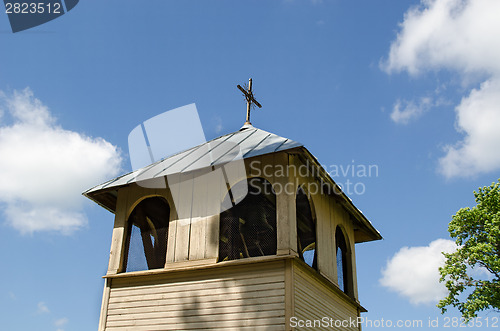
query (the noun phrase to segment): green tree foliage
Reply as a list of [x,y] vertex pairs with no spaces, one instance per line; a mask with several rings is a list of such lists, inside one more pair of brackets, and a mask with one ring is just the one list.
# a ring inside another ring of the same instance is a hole
[[462,208],[454,215],[448,229],[451,237],[455,238],[458,249],[452,253],[444,253],[446,260],[445,265],[439,269],[441,276],[440,281],[445,283],[449,291],[448,296],[441,300],[438,305],[443,314],[447,311],[446,306],[452,306],[458,308],[464,318],[468,320],[477,316],[477,312],[490,309],[500,311],[500,178],[499,182],[480,188],[474,194],[477,205],[472,208]]

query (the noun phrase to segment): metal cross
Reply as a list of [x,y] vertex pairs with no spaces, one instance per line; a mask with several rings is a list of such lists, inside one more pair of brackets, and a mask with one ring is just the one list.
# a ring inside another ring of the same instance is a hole
[[237,85],[238,89],[240,89],[243,93],[244,94],[247,101],[247,112],[245,125],[251,125],[250,120],[250,112],[252,104],[252,103],[259,107],[260,108],[262,107],[255,99],[253,95],[252,88],[252,80],[250,77],[249,82],[248,89],[246,90],[242,87],[239,85]]

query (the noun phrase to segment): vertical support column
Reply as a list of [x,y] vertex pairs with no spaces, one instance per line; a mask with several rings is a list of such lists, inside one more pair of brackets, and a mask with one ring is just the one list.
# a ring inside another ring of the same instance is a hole
[[175,255],[177,232],[177,227],[179,215],[177,209],[180,207],[174,202],[178,201],[179,193],[179,183],[181,179],[179,174],[178,174],[168,176],[168,184],[169,188],[172,198],[172,203],[170,207],[170,216],[168,233],[167,246],[167,252],[166,265],[175,262]]
[[277,232],[278,236],[277,245],[277,255],[297,254],[296,212],[296,207],[295,194],[296,190],[295,177],[293,172],[291,172],[289,167],[292,156],[285,153],[280,153],[275,156],[275,165],[283,166],[286,170],[280,175],[277,174],[274,179],[275,181],[274,185],[277,196]]
[[109,298],[110,294],[111,282],[112,280],[109,278],[105,278],[105,282],[104,286],[102,302],[101,306],[101,310],[99,322],[98,331],[104,331],[106,327],[106,323],[108,310]]
[[227,189],[221,168],[210,174],[207,179],[207,195],[206,199],[207,203],[207,209],[206,230],[204,259],[210,258],[217,259],[219,252],[219,239],[220,222],[221,204],[227,193]]
[[207,213],[208,208],[207,207],[208,202],[207,200],[207,196],[209,192],[208,183],[208,178],[211,174],[199,174],[195,173],[193,180],[192,209],[191,207],[191,231],[189,241],[189,253],[188,251],[189,260],[199,260],[204,259],[205,253],[206,225],[208,220]]
[[356,264],[355,248],[354,235],[354,230],[351,228],[349,232],[349,241],[351,256],[350,255],[351,260],[351,264],[352,284],[352,291],[355,301],[359,302],[358,297],[357,277]]
[[333,199],[326,195],[320,193],[320,194],[316,200],[318,204],[314,206],[317,212],[317,243],[318,265],[318,270],[321,274],[332,282],[337,284],[336,261],[335,238],[335,221],[336,217],[335,212],[335,205]]
[[115,274],[121,271],[124,254],[124,243],[127,233],[126,235],[127,226],[126,221],[128,205],[128,191],[125,187],[118,190],[117,203],[115,214],[115,218],[113,231],[112,236],[112,241],[110,251],[110,255],[107,274]]
[[193,192],[194,178],[192,174],[180,174],[178,202],[176,206],[179,218],[177,219],[175,242],[174,261],[176,262],[189,260],[190,241],[191,235],[192,218],[191,217],[193,201]]

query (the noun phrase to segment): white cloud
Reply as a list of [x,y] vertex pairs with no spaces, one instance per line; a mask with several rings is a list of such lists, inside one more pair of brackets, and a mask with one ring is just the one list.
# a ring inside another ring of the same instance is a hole
[[64,327],[68,322],[69,321],[68,318],[59,318],[61,319],[57,319],[54,323],[54,324],[58,329],[58,331],[63,329],[61,328]]
[[7,112],[12,119],[12,123],[0,126],[0,202],[8,224],[23,233],[32,233],[38,231],[57,231],[63,233],[70,233],[85,225],[87,221],[82,211],[83,198],[80,193],[94,184],[116,175],[120,171],[121,157],[118,148],[101,138],[91,138],[79,133],[63,129],[59,126],[47,107],[39,100],[35,98],[31,90],[27,88],[22,91],[14,91],[12,95],[0,94],[0,99],[4,102]]
[[[500,157],[495,157],[500,140],[500,135],[491,127],[500,126],[500,104],[497,99],[500,92],[500,46],[498,39],[500,32],[500,21],[497,16],[500,11],[500,0],[422,0],[420,5],[409,9],[400,25],[400,31],[390,48],[388,58],[381,63],[381,68],[388,73],[392,73],[405,71],[415,76],[429,70],[448,70],[459,75],[465,85],[477,82],[482,76],[482,83],[478,89],[472,89],[455,108],[457,119],[456,127],[458,131],[464,134],[463,140],[445,147],[445,155],[439,160],[439,171],[448,177],[459,176],[470,176],[500,169]],[[420,112],[411,108],[407,111],[393,112],[398,119],[405,119],[405,115],[410,118]]]
[[439,70],[445,68],[458,71],[464,74],[476,74],[480,72],[488,74],[492,72],[498,73],[500,69],[500,64],[498,60],[500,53],[500,45],[497,41],[500,28],[500,21],[497,16],[500,11],[500,2],[496,0],[422,0],[421,5],[411,8],[405,15],[404,20],[400,25],[401,29],[395,40],[391,45],[388,59],[382,63],[382,68],[388,72],[408,71],[413,76],[429,69]]
[[456,107],[457,119],[456,125],[458,129],[466,134],[464,140],[454,145],[448,145],[445,147],[446,155],[439,160],[439,170],[448,178],[456,176],[469,176],[481,173],[494,171],[500,168],[500,154],[498,150],[500,143],[500,77],[497,79],[492,79],[485,82],[481,85],[479,89],[473,89],[469,95],[463,98],[460,104]]
[[215,126],[215,130],[216,134],[220,134],[222,132],[223,128],[222,120],[220,116],[216,116],[215,119],[216,124]]
[[433,105],[431,97],[422,97],[417,103],[414,101],[401,100],[397,100],[394,105],[393,110],[390,116],[392,120],[396,123],[401,124],[408,124],[410,120],[415,119],[419,117],[425,112],[429,110]]
[[37,305],[37,313],[50,313],[50,311],[45,302],[39,302]]
[[85,215],[80,211],[73,211],[62,206],[50,207],[28,204],[28,209],[23,208],[23,202],[15,202],[7,204],[5,212],[8,224],[23,233],[31,233],[39,231],[57,231],[63,234],[70,234],[85,225],[87,222]]
[[455,244],[452,240],[438,239],[426,246],[420,247],[403,247],[388,261],[386,266],[382,271],[381,285],[407,298],[414,305],[423,304],[436,303],[441,299],[445,297],[447,293],[446,287],[438,281],[440,277],[438,269],[444,264],[445,259],[441,252],[453,252],[456,248]]

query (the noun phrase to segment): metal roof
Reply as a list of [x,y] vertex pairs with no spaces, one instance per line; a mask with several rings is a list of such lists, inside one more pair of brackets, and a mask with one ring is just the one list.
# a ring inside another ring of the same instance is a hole
[[110,189],[129,184],[134,182],[152,179],[183,172],[187,172],[212,166],[230,161],[236,157],[247,158],[286,150],[303,146],[301,143],[285,138],[279,136],[254,127],[250,125],[245,125],[240,130],[214,139],[205,143],[165,158],[150,165],[108,181],[92,188],[83,193],[87,196],[98,191]]
[[366,217],[354,205],[351,199],[345,195],[330,176],[321,166],[317,159],[300,143],[254,127],[250,125],[245,125],[238,131],[217,138],[197,146],[167,157],[141,169],[126,174],[96,186],[83,193],[87,197],[114,213],[116,208],[118,188],[135,182],[152,180],[179,173],[185,173],[196,170],[227,163],[235,160],[249,158],[261,155],[294,149],[300,154],[313,162],[319,170],[319,174],[326,182],[336,187],[339,193],[337,196],[342,204],[359,223],[358,242],[382,239],[380,234]]

